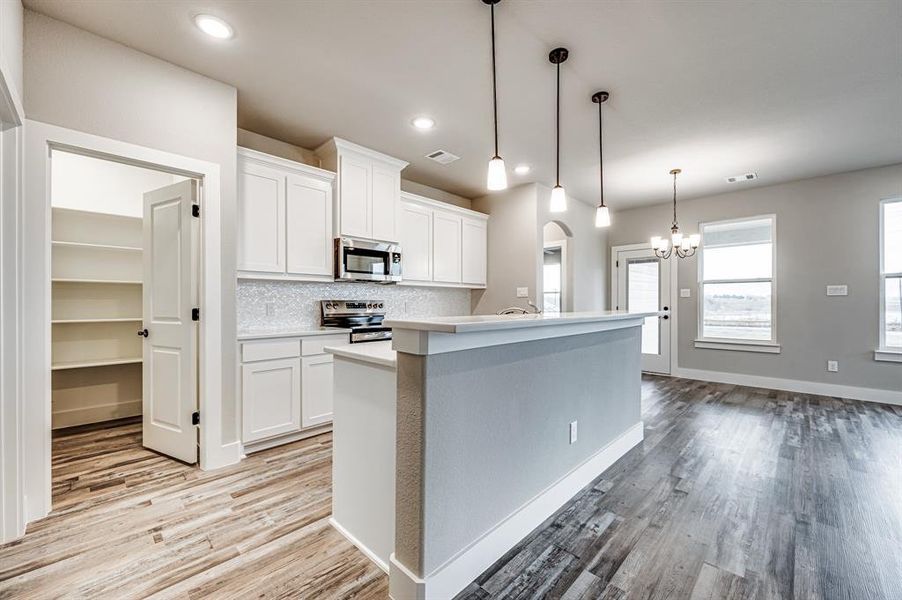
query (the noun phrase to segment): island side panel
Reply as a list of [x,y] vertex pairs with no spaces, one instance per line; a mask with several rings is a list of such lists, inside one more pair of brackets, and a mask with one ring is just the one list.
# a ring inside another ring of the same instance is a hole
[[425,357],[398,352],[397,357],[397,383],[395,497],[395,559],[416,575],[422,575],[423,483],[424,389]]
[[[421,445],[422,487],[420,573],[430,574],[521,508],[539,494],[640,422],[640,327],[427,356],[422,387],[425,409],[424,438],[407,442]],[[570,422],[578,421],[578,441],[569,444]],[[423,414],[409,415],[423,420]]]

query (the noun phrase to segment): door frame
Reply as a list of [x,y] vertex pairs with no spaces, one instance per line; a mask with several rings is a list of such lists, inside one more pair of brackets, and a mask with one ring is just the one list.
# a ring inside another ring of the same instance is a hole
[[[670,265],[670,274],[669,281],[671,301],[670,306],[670,349],[669,372],[672,376],[678,369],[679,314],[678,277],[679,263],[675,262]],[[618,255],[621,251],[642,250],[651,250],[651,243],[637,243],[611,246],[610,263],[611,284],[610,289],[610,306],[616,307],[618,295]]]
[[[565,239],[543,242],[543,265],[544,263],[544,250],[550,248],[560,248],[561,252],[561,300],[560,305],[561,313],[571,311],[573,306],[569,281],[570,270],[568,266],[568,244],[569,238],[563,238]],[[543,304],[539,306],[544,306],[544,274],[542,280],[542,287],[541,291]],[[545,273],[543,268],[542,273]],[[537,304],[539,299],[537,297]]]
[[26,403],[22,429],[24,445],[24,498],[26,522],[47,516],[51,509],[51,220],[50,199],[51,150],[60,150],[194,178],[199,181],[201,210],[199,241],[199,302],[202,318],[199,324],[198,360],[198,387],[199,409],[203,418],[199,436],[200,452],[200,468],[206,470],[238,462],[240,458],[240,444],[223,443],[221,421],[222,364],[221,305],[223,274],[222,267],[220,165],[213,163],[35,121],[25,120],[24,278],[23,330],[32,333],[24,337],[23,370],[23,396],[32,400]]

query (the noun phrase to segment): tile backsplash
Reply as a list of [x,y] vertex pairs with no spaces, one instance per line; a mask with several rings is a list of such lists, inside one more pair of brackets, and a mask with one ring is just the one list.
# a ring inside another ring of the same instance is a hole
[[258,330],[271,330],[284,328],[299,329],[315,328],[321,325],[320,301],[327,299],[347,299],[351,300],[376,299],[385,301],[387,318],[411,318],[431,316],[470,315],[470,291],[466,289],[383,285],[354,282],[316,283],[258,280],[239,280],[237,287],[237,323],[239,332]]

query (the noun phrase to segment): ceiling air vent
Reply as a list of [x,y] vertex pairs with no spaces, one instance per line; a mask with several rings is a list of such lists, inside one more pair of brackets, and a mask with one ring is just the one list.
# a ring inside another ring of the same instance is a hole
[[455,161],[460,159],[460,157],[449,152],[442,150],[437,150],[425,156],[430,159],[440,164],[445,165],[449,164]]
[[725,179],[727,183],[735,183],[747,181],[756,180],[758,177],[757,173],[751,172],[742,175],[726,177]]

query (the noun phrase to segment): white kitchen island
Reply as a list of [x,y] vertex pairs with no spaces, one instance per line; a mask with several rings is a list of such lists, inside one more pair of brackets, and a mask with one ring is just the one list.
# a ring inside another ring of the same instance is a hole
[[[335,522],[344,533],[371,555],[384,556],[386,527],[382,531],[379,551],[363,540],[376,523],[391,522],[393,550],[389,559],[391,597],[398,600],[452,597],[643,438],[640,410],[640,338],[643,319],[656,313],[599,312],[552,315],[477,316],[385,321],[393,330],[394,367],[351,355],[353,347],[335,349]],[[339,483],[356,460],[369,479],[365,490],[388,490],[382,478],[392,477],[393,512],[364,492],[348,496]],[[342,405],[348,407],[349,423],[357,421],[357,439],[342,436]],[[344,514],[366,515],[368,527],[345,522]],[[390,452],[375,441],[394,446],[393,469],[383,467]],[[386,397],[394,374],[395,406]],[[387,371],[381,384],[371,371],[377,368]],[[360,445],[359,431],[367,432],[370,441]],[[341,375],[354,373],[353,383]],[[342,509],[346,502],[357,510]]]

